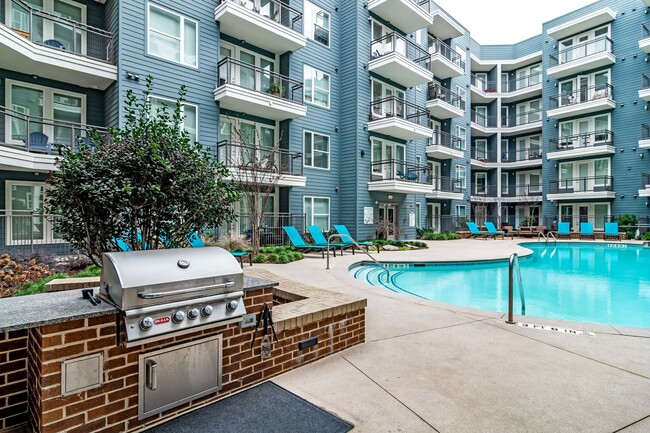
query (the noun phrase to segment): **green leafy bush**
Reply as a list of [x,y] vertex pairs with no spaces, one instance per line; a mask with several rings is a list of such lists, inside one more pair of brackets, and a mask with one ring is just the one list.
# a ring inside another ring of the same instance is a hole
[[254,256],[253,260],[256,263],[265,263],[267,260],[267,255],[263,253],[260,253]]
[[456,233],[448,232],[428,232],[423,235],[422,239],[429,240],[451,240],[460,239],[460,235]]
[[638,238],[641,240],[650,240],[650,231],[649,231],[645,233]]
[[636,216],[631,214],[623,214],[615,218],[619,225],[619,229],[627,233],[627,239],[635,239],[636,235],[636,231],[638,220]]

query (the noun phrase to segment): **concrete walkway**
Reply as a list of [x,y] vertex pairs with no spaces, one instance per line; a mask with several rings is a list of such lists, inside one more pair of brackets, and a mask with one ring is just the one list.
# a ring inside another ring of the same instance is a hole
[[[593,331],[596,336],[572,335],[505,324],[502,314],[436,303],[374,287],[353,279],[347,270],[350,265],[368,258],[362,254],[332,258],[333,269],[325,270],[325,261],[315,255],[288,265],[256,265],[245,269],[247,274],[262,269],[276,275],[279,281],[294,280],[317,287],[368,298],[366,321],[366,343],[277,377],[273,381],[355,425],[354,432],[572,432],[650,432],[650,330],[571,322],[562,322],[526,317],[526,323],[551,324],[572,329]],[[509,240],[464,240],[429,243],[429,250],[373,253],[383,261],[437,261],[506,258],[513,252],[524,254],[530,251]]]

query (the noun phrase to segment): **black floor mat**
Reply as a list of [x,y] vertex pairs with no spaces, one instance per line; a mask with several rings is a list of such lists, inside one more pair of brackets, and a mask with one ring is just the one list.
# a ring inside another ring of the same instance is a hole
[[147,433],[244,433],[344,433],[349,431],[353,426],[281,387],[271,382],[266,382],[259,385],[148,430]]

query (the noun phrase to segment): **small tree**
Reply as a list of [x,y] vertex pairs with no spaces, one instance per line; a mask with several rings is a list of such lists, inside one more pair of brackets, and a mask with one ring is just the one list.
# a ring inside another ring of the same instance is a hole
[[61,147],[56,164],[59,170],[50,174],[46,209],[48,213],[62,216],[53,220],[54,229],[75,247],[83,249],[93,262],[98,263],[103,252],[117,250],[116,239],[121,237],[135,250],[185,246],[189,234],[208,226],[214,226],[232,221],[234,217],[232,205],[239,199],[240,194],[236,186],[221,179],[228,176],[227,168],[213,157],[210,149],[205,149],[197,142],[191,142],[188,132],[182,128],[182,107],[186,88],[181,86],[178,98],[171,112],[165,107],[152,111],[150,97],[153,86],[153,78],[149,76],[141,99],[129,90],[125,102],[126,122],[122,128],[110,128],[106,137],[92,131],[89,144],[80,141],[79,148]]

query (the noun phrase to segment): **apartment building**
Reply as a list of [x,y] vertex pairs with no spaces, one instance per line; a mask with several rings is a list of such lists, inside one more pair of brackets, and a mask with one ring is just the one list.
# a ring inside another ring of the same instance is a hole
[[[538,36],[510,45],[481,45],[471,37],[470,31],[430,0],[221,0],[179,3],[168,0],[0,0],[0,186],[6,201],[0,236],[7,246],[30,239],[39,244],[57,243],[57,237],[40,211],[46,191],[45,180],[54,163],[56,145],[85,141],[89,130],[123,123],[122,103],[128,90],[142,91],[147,74],[155,76],[153,104],[173,102],[180,84],[187,85],[184,128],[231,167],[233,177],[246,175],[241,159],[258,143],[267,157],[278,162],[273,178],[263,177],[274,189],[267,207],[267,227],[318,225],[325,230],[338,223],[346,224],[355,237],[415,237],[417,228],[456,230],[467,219],[496,221],[502,225],[552,225],[558,221],[593,221],[597,230],[609,219],[625,213],[648,219],[650,198],[648,102],[650,98],[650,21],[647,0],[602,0],[543,24]],[[248,233],[244,200],[235,209],[242,216],[232,230]]]

